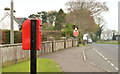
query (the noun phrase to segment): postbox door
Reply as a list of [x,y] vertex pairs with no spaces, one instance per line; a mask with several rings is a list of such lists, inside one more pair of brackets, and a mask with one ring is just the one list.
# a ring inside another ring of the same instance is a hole
[[31,46],[31,22],[28,18],[28,20],[25,20],[22,25],[22,49],[25,50],[30,50]]
[[[29,19],[25,21],[24,22],[22,25],[22,49],[25,50],[30,50],[31,48],[31,20]],[[37,50],[41,50],[41,26],[40,28],[41,24],[41,20],[39,19],[37,19]]]
[[37,21],[37,50],[41,50],[41,26],[40,28],[41,24],[41,20],[39,18]]

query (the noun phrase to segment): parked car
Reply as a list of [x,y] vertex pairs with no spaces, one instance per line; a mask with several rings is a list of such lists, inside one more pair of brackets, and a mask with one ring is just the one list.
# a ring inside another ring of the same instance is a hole
[[88,39],[87,42],[87,43],[91,43],[92,45],[92,39]]

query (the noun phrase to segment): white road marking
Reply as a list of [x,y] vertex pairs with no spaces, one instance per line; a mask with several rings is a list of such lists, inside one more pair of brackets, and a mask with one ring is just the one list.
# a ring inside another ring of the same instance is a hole
[[119,68],[115,67],[116,70],[119,70],[117,69]]
[[101,54],[100,54],[101,56],[103,55]]
[[107,58],[104,59],[107,60]]
[[[107,62],[111,64],[111,66],[113,66],[116,70],[120,70],[116,67],[115,66],[115,65],[108,60],[104,55],[103,57],[103,54],[94,48],[93,48],[98,54],[104,58]],[[117,46],[117,48],[118,48],[118,47]]]
[[115,65],[111,63],[112,67],[113,66]]
[[110,63],[110,61],[107,62]]
[[101,56],[104,58],[106,56]]

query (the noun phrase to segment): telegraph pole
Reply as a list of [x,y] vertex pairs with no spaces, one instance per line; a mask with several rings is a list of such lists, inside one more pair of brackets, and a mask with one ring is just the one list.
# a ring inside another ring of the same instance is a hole
[[10,36],[10,44],[14,44],[14,30],[13,17],[13,0],[11,0],[11,21],[10,19],[11,23],[11,27]]

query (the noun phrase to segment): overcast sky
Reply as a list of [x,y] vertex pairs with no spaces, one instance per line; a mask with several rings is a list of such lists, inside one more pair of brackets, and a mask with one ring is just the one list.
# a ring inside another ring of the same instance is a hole
[[[40,11],[48,11],[55,10],[57,11],[61,8],[65,10],[66,10],[66,8],[65,3],[71,0],[14,0],[14,8],[16,11],[16,17],[27,17],[31,14],[34,14]],[[114,30],[118,30],[118,1],[120,1],[120,0],[96,0],[98,1],[102,1],[107,2],[107,6],[109,7],[109,12],[104,13],[103,15],[106,22],[106,28],[108,28]],[[4,13],[4,8],[6,7],[10,7],[10,0],[0,0],[0,18],[1,18],[3,17],[5,12]]]

